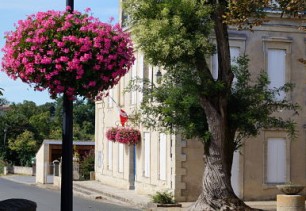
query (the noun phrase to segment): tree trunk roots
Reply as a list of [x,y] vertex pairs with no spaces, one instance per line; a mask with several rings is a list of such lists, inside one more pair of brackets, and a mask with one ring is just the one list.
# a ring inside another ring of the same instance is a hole
[[239,198],[225,199],[219,199],[211,200],[207,201],[203,196],[200,196],[198,200],[195,203],[189,210],[190,211],[262,211],[259,209],[252,208],[247,205],[241,200]]

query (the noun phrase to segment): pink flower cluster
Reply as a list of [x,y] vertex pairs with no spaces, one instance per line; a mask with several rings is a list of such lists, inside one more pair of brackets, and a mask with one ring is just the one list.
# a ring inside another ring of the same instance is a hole
[[2,71],[4,71],[13,79],[20,78],[22,81],[34,86],[35,90],[41,90],[48,89],[52,97],[56,97],[57,94],[64,93],[71,97],[78,95],[85,96],[93,99],[100,91],[108,90],[118,83],[121,77],[125,75],[132,65],[135,59],[133,55],[133,48],[131,40],[128,33],[123,32],[118,24],[114,26],[101,22],[87,13],[83,14],[77,11],[71,13],[68,11],[56,11],[38,12],[37,14],[31,15],[25,20],[20,20],[16,26],[16,30],[6,33],[6,43],[3,49],[4,55],[2,62]]
[[116,136],[115,138],[117,142],[130,145],[133,144],[137,144],[141,139],[141,134],[139,130],[131,128],[119,128],[116,134]]
[[116,140],[115,139],[118,129],[117,127],[113,127],[109,129],[106,131],[106,136],[108,140],[115,142]]
[[139,130],[132,128],[124,128],[126,127],[118,128],[113,127],[106,131],[106,136],[108,140],[121,143],[130,145],[133,144],[137,144],[141,139],[141,134]]

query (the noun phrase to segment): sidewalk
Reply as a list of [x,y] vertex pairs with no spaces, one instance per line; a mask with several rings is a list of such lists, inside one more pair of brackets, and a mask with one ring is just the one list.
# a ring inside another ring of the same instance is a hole
[[[143,209],[149,211],[183,211],[187,210],[192,204],[192,202],[185,202],[181,203],[183,208],[156,208],[152,202],[150,196],[146,195],[137,194],[132,190],[128,190],[120,189],[108,186],[101,183],[97,181],[73,181],[73,189],[74,195],[76,195],[93,200],[105,199],[114,203],[136,208]],[[59,189],[50,184],[35,184],[35,176],[15,175],[8,175],[6,176],[2,176],[2,178],[14,181],[20,183],[31,185],[35,185],[42,188]],[[252,202],[244,202],[253,208],[255,208],[272,211],[272,210],[276,210],[276,201],[256,201]]]

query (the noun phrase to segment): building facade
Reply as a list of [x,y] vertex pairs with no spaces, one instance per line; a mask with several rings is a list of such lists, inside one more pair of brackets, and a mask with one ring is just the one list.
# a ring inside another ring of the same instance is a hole
[[[95,167],[96,179],[103,183],[126,189],[133,189],[138,193],[153,194],[157,191],[171,190],[177,201],[195,201],[200,192],[202,184],[202,176],[204,168],[203,155],[204,150],[201,142],[194,140],[187,140],[179,135],[160,133],[157,128],[153,130],[138,126],[141,132],[141,142],[134,146],[124,145],[119,143],[108,141],[105,135],[106,130],[119,125],[119,116],[118,107],[123,108],[128,114],[132,114],[138,109],[142,99],[142,93],[135,91],[124,93],[124,89],[131,79],[138,77],[150,79],[153,84],[158,67],[153,67],[145,63],[144,56],[141,52],[135,52],[136,62],[128,74],[110,91],[109,96],[102,101],[96,101],[96,160]],[[239,197],[245,200],[265,200],[274,199],[278,191],[275,185],[291,182],[306,185],[306,130],[305,109],[301,109],[298,115],[291,112],[279,111],[278,115],[295,120],[298,132],[296,140],[290,142],[285,131],[276,129],[265,129],[256,137],[245,141],[245,145],[234,155],[234,161],[232,171],[232,183],[234,190]],[[297,60],[301,58],[306,58],[306,33],[298,29],[300,22],[295,20],[272,18],[272,20],[250,31],[242,31],[230,30],[230,45],[232,58],[245,54],[250,58],[250,70],[254,78],[262,71],[266,71],[271,82],[270,87],[278,87],[287,82],[295,84],[294,90],[288,94],[280,93],[279,99],[285,98],[305,108],[306,75],[304,65]],[[217,59],[215,55],[209,58],[213,75],[216,76],[217,70]]]

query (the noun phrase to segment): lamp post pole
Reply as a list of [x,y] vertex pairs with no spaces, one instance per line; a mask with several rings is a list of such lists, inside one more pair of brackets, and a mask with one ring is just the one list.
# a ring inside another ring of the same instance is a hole
[[[61,190],[61,211],[73,211],[73,173],[72,175],[73,168],[72,164],[73,146],[73,100],[69,98],[65,93],[63,99],[63,117],[62,140],[62,167]],[[74,0],[66,0],[66,6],[69,6],[71,13],[74,9]]]
[[73,140],[73,101],[64,93],[63,106],[63,120],[62,143],[62,162],[61,195],[61,211],[73,211],[73,176],[72,172],[73,166],[72,168]]
[[74,9],[74,0],[66,0],[66,6],[69,6],[71,9],[72,12]]

